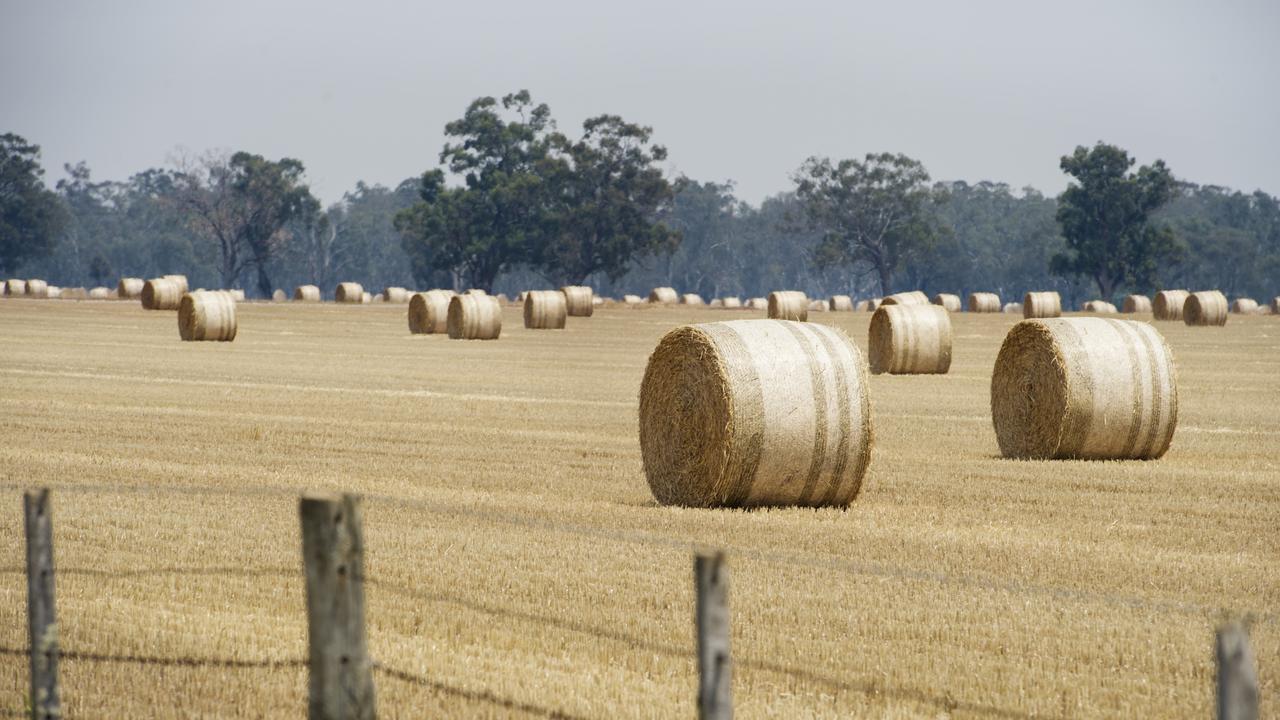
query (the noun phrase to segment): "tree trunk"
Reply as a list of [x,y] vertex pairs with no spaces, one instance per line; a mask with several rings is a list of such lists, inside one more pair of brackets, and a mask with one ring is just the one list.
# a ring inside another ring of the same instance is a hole
[[260,263],[257,268],[258,282],[258,287],[261,297],[268,299],[272,297],[273,291],[272,284],[267,272],[265,266]]
[[891,292],[892,282],[892,271],[888,264],[882,260],[877,260],[875,264],[878,273],[882,297],[888,296]]

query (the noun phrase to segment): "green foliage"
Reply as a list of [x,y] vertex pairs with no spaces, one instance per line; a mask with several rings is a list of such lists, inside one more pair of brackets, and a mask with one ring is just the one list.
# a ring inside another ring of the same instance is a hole
[[1199,186],[1189,183],[1180,183],[1172,200],[1159,212],[1158,217],[1172,226],[1187,257],[1167,278],[1170,286],[1198,288],[1219,288],[1230,296],[1247,295],[1263,300],[1280,293],[1280,201],[1260,191],[1245,193],[1216,186]]
[[65,219],[65,213],[57,197],[43,185],[39,147],[12,133],[0,135],[0,273],[11,274],[29,260],[48,256],[52,251]]

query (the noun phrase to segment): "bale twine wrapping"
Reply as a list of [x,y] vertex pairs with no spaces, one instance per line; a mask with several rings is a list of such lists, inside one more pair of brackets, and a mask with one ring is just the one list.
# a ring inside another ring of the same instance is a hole
[[408,310],[408,323],[410,332],[414,334],[427,334],[446,333],[449,303],[454,294],[451,290],[434,289],[424,292],[414,293],[410,298]]
[[180,294],[184,294],[189,291],[190,287],[186,276],[182,274],[169,274],[165,275],[161,275],[162,279],[166,279],[175,283],[180,290]]
[[1177,422],[1177,379],[1173,358],[1161,334],[1149,323],[1121,319],[1079,317],[1021,321],[1009,332],[998,355],[991,382],[992,417],[1001,453],[1009,458],[1152,459],[1161,457],[1170,445]]
[[41,279],[30,279],[26,281],[25,296],[33,298],[44,299],[48,297],[48,286],[47,282]]
[[452,339],[466,339],[489,340],[497,339],[500,333],[502,317],[500,304],[495,298],[485,295],[466,294],[454,296],[450,301],[447,314],[447,326],[448,336]]
[[1031,319],[1058,318],[1062,315],[1061,297],[1057,291],[1044,291],[1042,292],[1029,292],[1025,294],[1022,309],[1024,318]]
[[382,295],[383,301],[387,303],[393,303],[402,304],[407,303],[409,294],[407,290],[402,287],[388,287],[383,290]]
[[144,285],[144,279],[128,277],[119,279],[117,286],[117,296],[121,299],[139,299]]
[[321,292],[317,285],[302,285],[296,287],[293,294],[293,300],[305,302],[319,302],[321,299]]
[[883,305],[926,305],[930,304],[929,298],[921,291],[910,291],[908,292],[896,293],[884,298],[881,303]]
[[962,301],[958,295],[946,293],[938,293],[932,299],[932,304],[940,306],[950,312],[961,312],[963,308]]
[[106,300],[111,299],[110,295],[110,291],[107,287],[98,286],[89,290],[88,294],[88,298],[92,300]]
[[26,281],[19,279],[10,279],[5,282],[4,289],[4,295],[11,297],[20,297],[25,295],[26,291]]
[[652,290],[648,297],[648,302],[658,304],[676,304],[680,298],[673,287],[657,287]]
[[[1230,312],[1237,314],[1256,314],[1258,310],[1259,306],[1257,302],[1250,298],[1238,298],[1231,303]],[[30,295],[31,282],[38,282],[36,281],[28,281],[28,294]]]
[[699,295],[695,293],[688,293],[681,295],[680,304],[687,305],[700,306],[705,304],[703,298]]
[[1153,309],[1151,299],[1144,295],[1130,294],[1125,297],[1122,303],[1122,312],[1126,314],[1143,313],[1151,313]]
[[1002,307],[1000,299],[996,293],[980,292],[970,293],[968,300],[968,311],[975,313],[997,313],[1001,311]]
[[567,303],[565,294],[558,291],[530,291],[526,296],[523,308],[524,326],[528,329],[562,329],[566,327],[567,313]]
[[334,296],[335,302],[342,303],[359,303],[363,302],[363,288],[359,283],[351,282],[341,282],[336,286]]
[[1183,318],[1186,325],[1191,326],[1222,326],[1226,324],[1228,313],[1228,303],[1226,298],[1221,292],[1214,290],[1191,293],[1187,298],[1183,311]]
[[592,288],[585,286],[564,286],[560,290],[565,296],[569,316],[578,317],[591,317],[594,309]]
[[272,295],[272,302],[283,302],[287,301],[288,297],[283,289],[275,289]]
[[844,311],[846,312],[854,310],[854,305],[852,299],[847,295],[833,295],[829,299],[828,304],[830,311]]
[[141,304],[144,309],[153,310],[178,310],[183,293],[175,281],[163,278],[155,278],[145,281],[140,297]]
[[768,294],[767,306],[768,318],[782,320],[807,321],[809,305],[807,298],[802,291],[775,291]]
[[644,299],[637,295],[631,294],[627,294],[623,296],[623,300],[624,304],[632,305],[633,304],[641,304]]
[[1190,293],[1186,290],[1169,290],[1156,293],[1153,303],[1153,313],[1156,320],[1176,321],[1182,319],[1186,301]]
[[236,299],[229,291],[197,291],[184,294],[181,299],[178,314],[178,325],[180,336],[183,341],[233,341],[237,335]]
[[943,307],[931,304],[919,305],[899,305],[881,305],[872,317],[869,330],[869,357],[870,369],[873,374],[945,374],[949,370],[952,354],[952,330],[948,311]]
[[743,304],[740,298],[733,296],[722,298],[722,306],[727,309],[742,309]]
[[873,447],[866,365],[858,349],[842,331],[831,327],[778,320],[738,320],[679,327],[666,335],[649,358],[640,393],[639,422],[643,464],[652,493],[660,504],[701,507],[798,506],[848,506],[859,493]]

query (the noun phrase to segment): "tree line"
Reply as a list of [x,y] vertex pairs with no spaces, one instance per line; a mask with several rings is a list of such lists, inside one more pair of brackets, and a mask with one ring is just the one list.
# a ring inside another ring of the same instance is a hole
[[310,192],[301,160],[235,152],[182,158],[168,167],[147,169],[123,181],[95,181],[85,163],[63,167],[65,176],[48,188],[36,145],[14,134],[0,135],[0,274],[42,277],[61,285],[112,285],[118,277],[185,272],[196,286],[245,288],[250,296],[269,297],[274,289],[315,283],[327,292],[340,280],[356,280],[370,287],[477,287],[508,294],[532,287],[587,283],[612,296],[665,284],[709,297],[762,295],[774,289],[799,289],[817,297],[844,292],[867,298],[907,289],[965,293],[982,289],[1013,299],[1028,290],[1058,289],[1069,303],[1171,287],[1210,288],[1264,298],[1280,293],[1280,202],[1272,195],[1180,181],[1161,160],[1139,168],[1124,149],[1102,143],[1078,147],[1058,161],[1071,182],[1057,198],[995,182],[935,182],[921,162],[900,154],[876,153],[853,159],[809,158],[799,163],[790,188],[755,205],[737,199],[732,182],[667,177],[661,168],[667,150],[652,141],[653,130],[611,114],[589,118],[576,135],[559,131],[549,108],[524,92],[478,99],[445,128],[446,142],[435,163],[393,188],[361,183],[327,208]]

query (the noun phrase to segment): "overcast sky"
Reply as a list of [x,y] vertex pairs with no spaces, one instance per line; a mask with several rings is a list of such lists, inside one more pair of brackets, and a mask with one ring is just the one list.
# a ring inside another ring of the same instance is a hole
[[754,202],[790,186],[790,174],[810,155],[849,157],[880,151],[903,152],[924,162],[934,179],[996,180],[1056,193],[1066,186],[1057,159],[1077,145],[1103,140],[1121,145],[1144,163],[1162,157],[1182,179],[1280,193],[1280,0],[1225,2],[954,2],[701,2],[694,0],[611,3],[605,1],[359,2],[0,0],[0,132],[16,132],[41,145],[50,182],[62,176],[62,163],[86,160],[97,179],[119,179],[170,160],[177,150],[231,149],[304,160],[312,186],[326,203],[338,200],[357,180],[393,185],[436,164],[446,122],[459,116],[473,98],[525,88],[550,105],[561,130],[577,133],[584,118],[608,112],[651,127],[670,152],[669,170],[703,180],[735,180],[741,198]]

